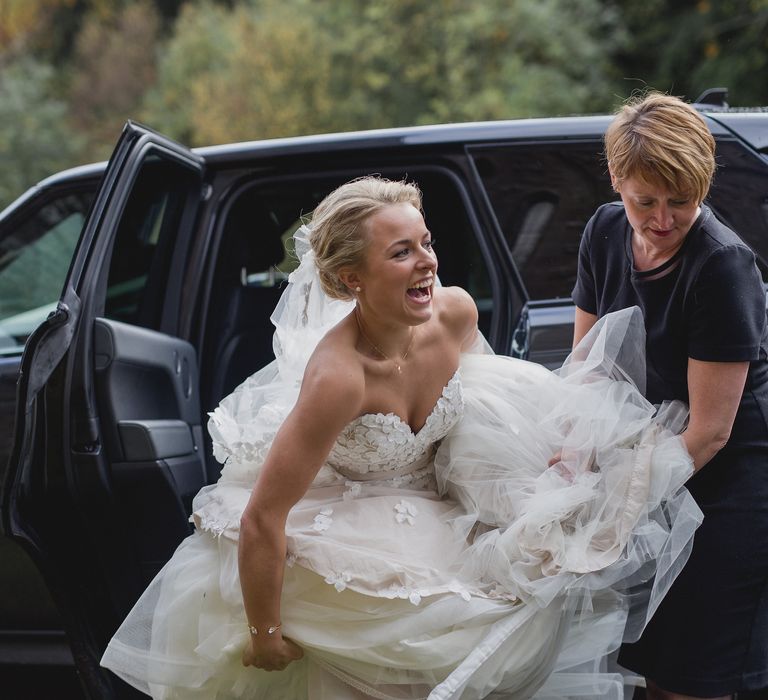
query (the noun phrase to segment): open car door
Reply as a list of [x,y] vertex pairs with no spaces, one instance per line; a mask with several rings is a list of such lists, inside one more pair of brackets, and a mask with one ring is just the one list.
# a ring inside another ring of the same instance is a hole
[[189,517],[191,498],[205,482],[196,350],[177,334],[184,274],[204,190],[204,163],[201,157],[146,128],[128,122],[117,144],[86,222],[58,306],[29,338],[21,363],[14,444],[2,494],[3,528],[28,551],[41,571],[63,617],[65,628],[86,692],[91,698],[134,697],[133,692],[97,665],[107,641],[143,589],[190,530]]

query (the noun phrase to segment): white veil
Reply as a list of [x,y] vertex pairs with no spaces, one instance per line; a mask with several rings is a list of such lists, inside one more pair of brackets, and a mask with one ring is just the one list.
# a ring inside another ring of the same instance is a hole
[[213,444],[213,455],[223,465],[222,480],[254,483],[256,476],[277,431],[295,403],[307,362],[318,343],[327,332],[354,309],[355,302],[330,299],[322,289],[309,240],[310,228],[303,224],[294,234],[295,250],[300,262],[296,270],[290,274],[287,285],[271,317],[275,330],[273,341],[275,360],[245,380],[210,413],[208,428]]

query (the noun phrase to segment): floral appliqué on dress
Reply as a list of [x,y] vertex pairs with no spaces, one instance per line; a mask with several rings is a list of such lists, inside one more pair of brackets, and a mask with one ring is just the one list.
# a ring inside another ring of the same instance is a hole
[[365,414],[350,422],[342,431],[332,449],[328,459],[328,464],[350,480],[378,478],[392,481],[395,486],[409,484],[419,471],[431,470],[431,460],[436,444],[453,426],[463,413],[464,401],[458,370],[443,388],[442,393],[422,427],[415,434],[410,426],[394,413]]
[[334,520],[330,517],[333,513],[333,508],[327,507],[320,510],[320,512],[315,516],[312,529],[318,532],[322,532],[328,529]]
[[401,499],[399,503],[394,506],[394,510],[396,511],[395,518],[398,523],[407,523],[412,526],[415,525],[415,518],[418,514],[418,510],[416,508],[411,502],[404,499]]

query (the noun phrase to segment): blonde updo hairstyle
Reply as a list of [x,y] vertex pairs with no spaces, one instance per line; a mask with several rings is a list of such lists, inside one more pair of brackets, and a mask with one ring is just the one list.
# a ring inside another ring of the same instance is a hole
[[313,212],[309,240],[315,255],[315,260],[323,290],[331,298],[349,300],[354,298],[354,293],[339,279],[339,272],[343,269],[355,269],[363,263],[368,241],[368,219],[388,206],[404,203],[411,204],[423,213],[421,192],[415,184],[371,176],[367,176],[346,183],[327,195]]
[[676,194],[693,198],[700,204],[708,193],[715,170],[715,141],[703,118],[693,107],[676,97],[656,92],[650,92],[630,99],[617,113],[605,133],[605,154],[614,182],[614,189],[619,190],[622,182],[631,177],[637,177],[646,184],[663,187]]

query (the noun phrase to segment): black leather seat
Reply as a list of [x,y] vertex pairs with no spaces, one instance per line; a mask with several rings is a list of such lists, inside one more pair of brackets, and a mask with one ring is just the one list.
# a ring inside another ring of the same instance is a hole
[[203,393],[204,410],[211,410],[244,379],[274,359],[272,340],[274,328],[269,319],[282,291],[282,276],[275,268],[285,259],[285,250],[281,237],[283,231],[272,223],[250,196],[239,197],[229,212],[223,233],[221,251],[214,280],[204,361],[204,369],[207,379]]

